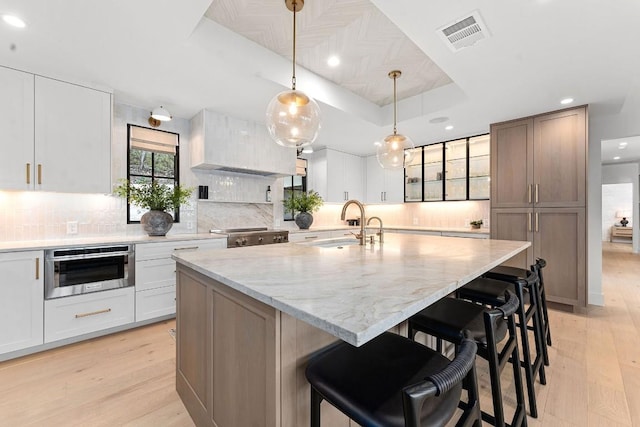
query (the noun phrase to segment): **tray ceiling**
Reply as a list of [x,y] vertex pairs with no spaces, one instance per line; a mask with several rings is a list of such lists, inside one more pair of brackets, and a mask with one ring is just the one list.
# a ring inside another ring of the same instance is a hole
[[[392,69],[400,69],[403,74],[398,83],[398,98],[401,99],[432,90],[450,83],[451,79],[402,32],[368,0],[307,0],[302,11],[297,13],[296,59],[297,65],[327,79],[380,106],[393,102],[393,84],[387,75]],[[215,0],[211,5],[204,16],[288,59],[292,57],[293,16],[282,0]],[[332,55],[338,55],[342,63],[336,67],[329,67],[326,60]],[[298,81],[298,86],[303,90],[304,82]]]

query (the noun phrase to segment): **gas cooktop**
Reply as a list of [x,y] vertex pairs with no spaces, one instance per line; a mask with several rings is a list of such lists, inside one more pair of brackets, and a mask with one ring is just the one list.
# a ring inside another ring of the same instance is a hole
[[269,229],[266,227],[255,227],[253,228],[214,229],[209,232],[217,234],[223,234],[227,236],[227,248],[238,247],[282,243],[288,242],[288,230],[279,230]]

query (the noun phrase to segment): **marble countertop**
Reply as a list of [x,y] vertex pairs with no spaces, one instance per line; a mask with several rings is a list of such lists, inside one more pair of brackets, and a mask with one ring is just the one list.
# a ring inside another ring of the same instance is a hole
[[262,302],[310,324],[358,347],[488,270],[500,264],[530,246],[529,242],[475,239],[407,234],[387,234],[384,244],[346,245],[341,248],[312,246],[308,243],[295,243],[182,253],[173,256],[177,262]]
[[0,253],[4,252],[34,250],[92,245],[113,244],[128,244],[151,243],[194,240],[205,239],[227,239],[224,235],[205,233],[194,233],[192,234],[169,234],[166,236],[155,236],[139,235],[109,236],[69,239],[54,239],[38,240],[10,241],[0,242]]
[[[487,228],[473,229],[470,227],[439,227],[417,226],[393,225],[384,225],[383,230],[391,232],[395,230],[413,232],[438,232],[445,233],[447,232],[458,233],[489,234],[491,229]],[[325,231],[350,230],[359,230],[360,226],[335,225],[333,226],[319,226],[304,230],[300,229],[292,229],[288,231],[293,234],[302,233],[309,233]],[[379,223],[375,222],[365,226],[368,229],[377,229]]]

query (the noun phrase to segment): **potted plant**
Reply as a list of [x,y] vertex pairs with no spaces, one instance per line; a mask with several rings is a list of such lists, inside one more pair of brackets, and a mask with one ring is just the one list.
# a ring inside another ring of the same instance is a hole
[[150,209],[141,218],[140,223],[149,236],[164,236],[171,228],[173,224],[173,217],[166,211],[172,211],[188,201],[193,189],[180,186],[173,187],[153,181],[144,183],[132,183],[128,180],[122,180],[114,189],[114,194],[121,197],[128,198],[129,203],[144,209]]
[[479,229],[483,223],[482,219],[478,219],[480,220],[475,220],[470,222],[471,227],[474,229]]
[[307,193],[293,194],[289,198],[285,198],[283,201],[284,208],[294,213],[299,212],[294,219],[300,229],[308,229],[313,221],[313,217],[311,213],[317,211],[322,206],[324,202],[321,196],[315,190],[311,190]]

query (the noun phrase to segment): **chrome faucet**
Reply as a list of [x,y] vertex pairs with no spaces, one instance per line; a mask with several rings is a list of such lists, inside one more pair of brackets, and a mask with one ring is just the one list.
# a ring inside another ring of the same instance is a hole
[[352,204],[355,204],[359,207],[361,215],[360,226],[360,233],[354,235],[360,240],[360,245],[364,245],[366,243],[365,228],[365,209],[363,204],[357,200],[351,199],[353,200],[349,200],[344,204],[341,215],[341,220],[345,221],[347,207]]
[[376,233],[379,237],[379,242],[382,243],[384,242],[384,238],[383,225],[381,218],[377,216],[373,216],[368,219],[367,224],[368,226],[373,219],[378,220],[379,224],[379,231]]

